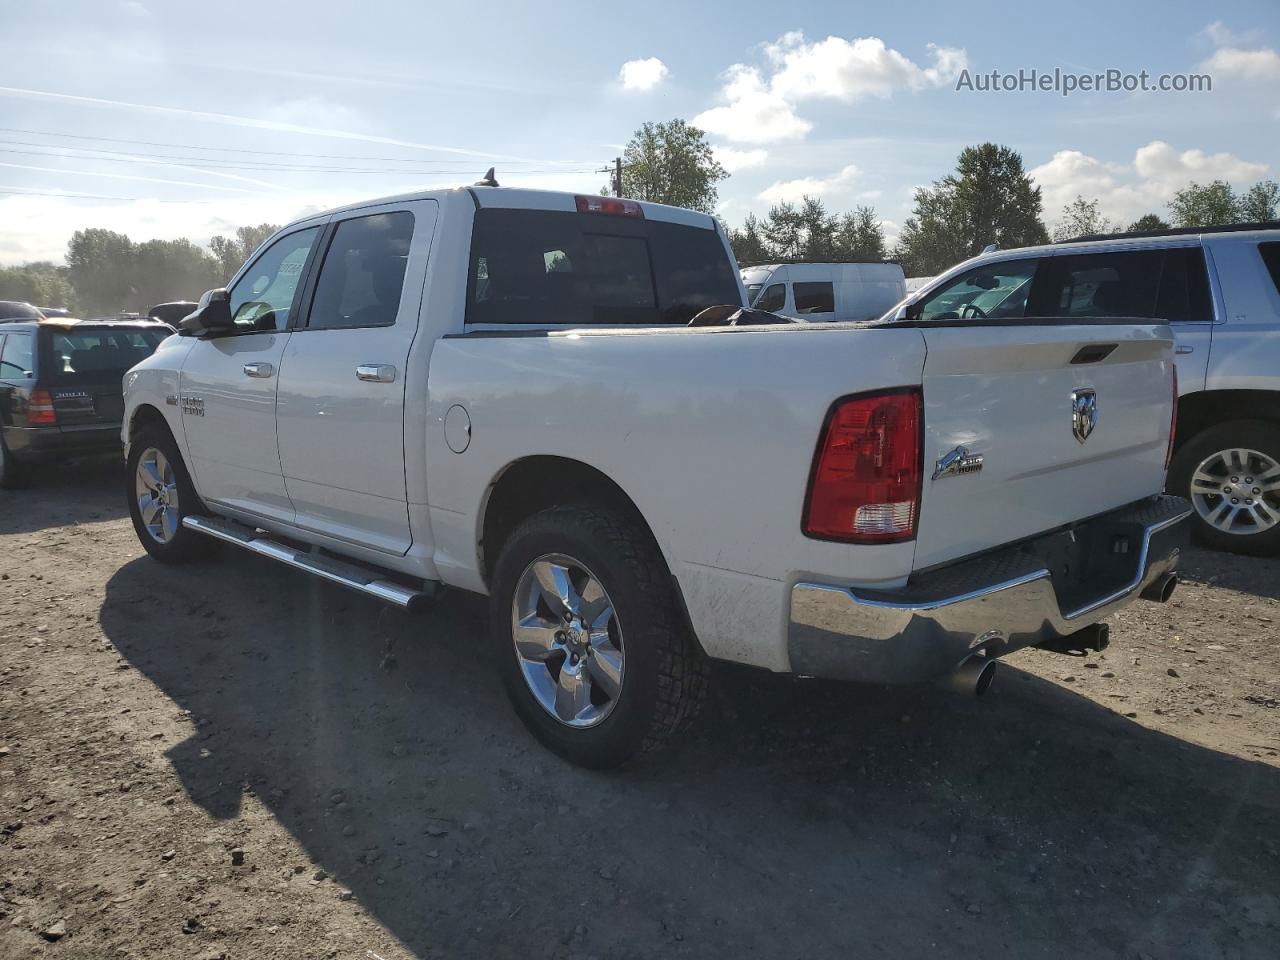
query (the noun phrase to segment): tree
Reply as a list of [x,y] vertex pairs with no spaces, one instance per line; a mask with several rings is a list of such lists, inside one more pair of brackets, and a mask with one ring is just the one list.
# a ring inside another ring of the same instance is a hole
[[197,299],[205,290],[218,286],[223,282],[218,261],[207,252],[184,238],[174,240],[152,240],[136,245],[133,266],[133,284],[135,291],[135,309],[142,311],[157,303],[183,299]]
[[771,207],[761,227],[762,232],[772,258],[779,259],[799,259],[804,242],[803,226],[800,213],[792,203],[782,202]]
[[229,282],[232,277],[262,243],[280,228],[274,224],[265,223],[255,226],[245,226],[237,228],[235,238],[231,239],[215,235],[210,242],[210,248],[214,257],[218,264],[218,273],[223,283]]
[[33,262],[24,265],[9,267],[0,267],[0,299],[24,301],[40,306],[64,307],[74,312],[79,308],[74,289],[67,278],[67,268],[48,262]]
[[840,218],[834,237],[835,258],[844,261],[880,261],[886,258],[886,249],[883,229],[874,208],[867,206],[858,206],[851,212],[846,213]]
[[68,243],[67,261],[68,277],[79,298],[82,311],[89,315],[113,315],[122,310],[135,308],[136,291],[133,285],[133,263],[135,248],[128,236],[100,228],[77,230]]
[[935,274],[962,260],[975,255],[990,243],[1004,248],[1046,243],[1049,237],[1041,220],[1042,204],[1041,192],[1025,173],[1021,156],[1009,147],[989,143],[964,148],[959,157],[956,172],[927,187],[917,189],[913,214],[904,223],[896,253],[909,275]]
[[1055,226],[1051,239],[1057,241],[1062,241],[1088,235],[1111,233],[1117,228],[1099,212],[1099,200],[1086,200],[1079,194],[1074,201],[1064,206],[1060,220]]
[[1273,180],[1264,180],[1254,185],[1238,199],[1237,210],[1240,222],[1257,223],[1277,220],[1277,210],[1280,205],[1280,184]]
[[633,199],[663,203],[712,213],[718,198],[717,184],[729,174],[715,159],[703,131],[677,118],[665,123],[646,122],[636,132],[624,150],[621,195]]
[[799,255],[801,259],[818,262],[831,261],[834,257],[834,237],[837,225],[836,218],[828,213],[822,199],[803,196],[798,218],[802,239]]
[[1127,227],[1127,231],[1135,232],[1165,230],[1169,229],[1170,225],[1154,213],[1149,213],[1136,220]]
[[770,259],[770,252],[761,231],[760,223],[754,214],[748,214],[741,230],[729,229],[728,235],[735,257],[739,263],[761,262]]
[[1181,227],[1200,227],[1227,224],[1238,222],[1239,205],[1229,183],[1223,180],[1216,180],[1203,185],[1193,181],[1185,188],[1176,192],[1173,200],[1168,204],[1174,225]]

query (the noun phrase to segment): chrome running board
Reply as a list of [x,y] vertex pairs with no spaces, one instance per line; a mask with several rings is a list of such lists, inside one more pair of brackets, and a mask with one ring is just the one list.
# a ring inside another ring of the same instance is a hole
[[223,518],[191,515],[182,519],[185,527],[223,541],[231,543],[294,568],[408,610],[419,606],[434,595],[436,583],[427,581],[422,589],[415,589],[387,579],[387,573],[375,568],[317,553],[271,539],[269,533]]

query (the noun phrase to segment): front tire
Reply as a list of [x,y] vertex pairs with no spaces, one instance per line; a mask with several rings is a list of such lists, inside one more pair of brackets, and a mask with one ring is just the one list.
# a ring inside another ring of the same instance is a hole
[[610,510],[575,506],[550,508],[527,519],[502,546],[495,568],[491,598],[491,645],[505,688],[520,719],[543,744],[574,764],[592,768],[608,768],[667,741],[691,724],[705,696],[708,666],[686,625],[662,557],[645,530]]
[[141,429],[131,442],[125,478],[125,491],[135,531],[143,547],[154,558],[164,563],[182,563],[204,558],[212,552],[214,541],[182,525],[184,516],[204,513],[204,508],[194,488],[173,438],[164,426],[151,425]]
[[1280,552],[1280,427],[1267,421],[1234,421],[1207,428],[1191,438],[1177,451],[1169,471],[1169,490],[1189,499],[1195,509],[1192,531],[1197,541],[1211,548],[1255,555],[1269,555]]

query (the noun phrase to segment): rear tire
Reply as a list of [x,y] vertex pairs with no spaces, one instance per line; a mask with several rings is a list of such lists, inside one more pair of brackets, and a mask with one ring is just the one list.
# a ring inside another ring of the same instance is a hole
[[668,741],[692,723],[707,693],[707,663],[685,622],[665,563],[648,533],[634,523],[605,508],[566,505],[542,511],[521,524],[502,547],[494,571],[491,598],[491,647],[505,687],[519,718],[542,743],[567,760],[588,768],[608,768]]
[[194,488],[173,438],[164,426],[153,424],[142,428],[131,441],[125,478],[125,493],[136,534],[143,547],[154,558],[164,563],[182,563],[204,558],[212,554],[215,543],[209,537],[186,528],[181,522],[185,516],[206,512]]
[[1196,541],[1210,548],[1254,555],[1273,555],[1280,551],[1280,426],[1266,421],[1234,421],[1212,426],[1195,435],[1178,449],[1170,466],[1168,485],[1171,492],[1190,499],[1195,510],[1191,530]]
[[27,468],[16,460],[5,444],[2,436],[0,436],[0,488],[7,489],[16,489],[26,485],[28,474]]

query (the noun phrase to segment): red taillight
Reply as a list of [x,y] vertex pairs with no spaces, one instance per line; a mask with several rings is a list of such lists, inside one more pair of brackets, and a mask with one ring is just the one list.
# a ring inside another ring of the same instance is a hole
[[597,213],[644,218],[643,208],[636,201],[612,197],[589,195],[579,195],[575,197],[578,213]]
[[56,425],[56,414],[51,396],[47,390],[37,388],[31,392],[27,414],[28,424],[37,426],[42,425]]
[[1174,451],[1179,395],[1177,370],[1175,365],[1172,372],[1172,407],[1166,456],[1165,466],[1166,472],[1170,465]]
[[859,543],[889,543],[914,539],[921,492],[922,423],[920,390],[909,388],[846,398],[838,402],[831,411],[815,457],[803,522],[804,533],[810,537]]

